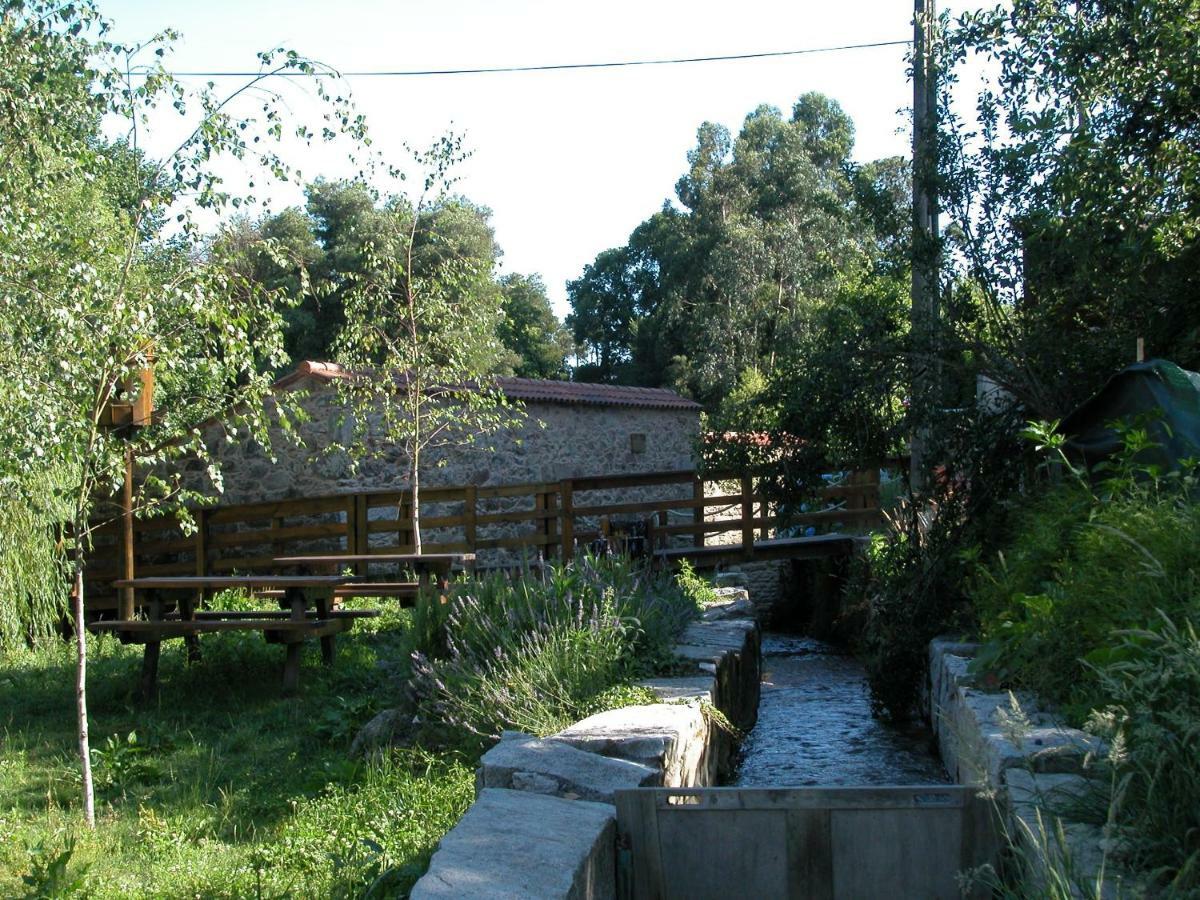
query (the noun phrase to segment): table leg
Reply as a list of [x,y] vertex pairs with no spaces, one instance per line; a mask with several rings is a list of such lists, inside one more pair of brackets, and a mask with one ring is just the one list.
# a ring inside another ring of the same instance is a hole
[[[286,644],[286,651],[283,678],[283,694],[288,695],[295,694],[298,689],[300,666],[302,651],[302,641],[291,641]],[[292,621],[303,621],[308,603],[304,590],[294,588],[288,588],[284,599],[290,603]]]
[[[323,589],[314,593],[314,600],[318,618],[323,620],[328,619],[333,600],[333,591]],[[335,635],[321,636],[322,661],[324,665],[331,666],[335,658]]]
[[148,641],[145,646],[141,680],[138,697],[142,702],[151,702],[156,695],[157,687],[157,676],[161,645],[160,641]]
[[300,642],[290,642],[286,645],[286,652],[283,676],[283,694],[289,696],[295,694],[298,689],[300,664],[302,646]]
[[[193,633],[184,636],[186,651],[186,661],[189,665],[200,661],[201,655],[199,636]],[[196,604],[195,600],[188,595],[178,604],[181,621],[194,621]]]
[[[150,702],[155,698],[157,691],[157,677],[161,646],[161,641],[147,641],[145,646],[142,673],[138,694],[138,699],[143,702]],[[151,593],[147,598],[146,607],[149,619],[153,621],[162,621],[162,605],[161,600],[156,593]]]

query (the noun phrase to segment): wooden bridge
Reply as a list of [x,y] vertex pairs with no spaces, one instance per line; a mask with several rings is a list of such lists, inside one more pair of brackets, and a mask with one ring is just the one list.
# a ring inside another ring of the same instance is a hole
[[[822,491],[818,509],[783,522],[749,476],[725,473],[703,475],[684,470],[630,475],[571,478],[556,482],[488,486],[424,487],[421,492],[423,552],[480,554],[481,565],[514,565],[523,558],[572,558],[578,548],[602,541],[654,554],[666,563],[689,559],[700,568],[751,560],[811,558],[849,553],[858,539],[839,533],[800,537],[779,536],[779,525],[861,533],[879,523],[879,471],[854,473]],[[135,521],[132,542],[125,541],[117,524],[99,530],[88,573],[89,595],[103,609],[105,596],[117,600],[110,583],[117,578],[156,576],[208,576],[270,572],[277,556],[317,552],[370,555],[412,552],[411,493],[397,490],[369,490],[331,495],[209,507],[191,511],[196,530],[187,534],[176,518],[162,517]]]

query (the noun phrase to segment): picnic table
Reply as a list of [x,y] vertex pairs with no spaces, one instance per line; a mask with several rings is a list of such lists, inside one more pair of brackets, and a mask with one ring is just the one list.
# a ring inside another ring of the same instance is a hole
[[[421,587],[436,587],[443,591],[448,589],[450,575],[455,565],[466,566],[475,562],[475,553],[443,553],[423,554],[401,553],[380,553],[376,554],[331,554],[276,557],[273,561],[277,567],[292,567],[305,574],[311,573],[336,574],[349,567],[359,570],[360,576],[335,588],[335,596],[394,596],[400,598],[402,604],[415,598]],[[367,567],[373,564],[389,566],[399,571],[411,570],[417,575],[418,581],[372,581],[367,578]]]
[[[199,634],[239,630],[262,630],[267,642],[286,644],[283,678],[284,693],[293,693],[298,685],[302,641],[317,637],[321,642],[323,662],[328,666],[333,663],[335,635],[352,627],[356,618],[378,615],[377,610],[343,610],[334,608],[336,589],[351,579],[343,576],[287,575],[254,575],[250,576],[202,576],[144,577],[114,581],[115,588],[129,588],[143,593],[146,619],[102,620],[89,624],[90,630],[115,632],[123,642],[145,644],[141,689],[142,698],[150,698],[155,693],[161,641],[183,637],[187,646],[189,662],[199,657]],[[213,593],[229,589],[266,592],[279,598],[281,609],[246,611],[198,609]]]

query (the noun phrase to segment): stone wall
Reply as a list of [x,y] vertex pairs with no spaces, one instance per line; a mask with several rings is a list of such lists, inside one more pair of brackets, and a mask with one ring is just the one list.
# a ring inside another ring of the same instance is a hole
[[[424,486],[485,486],[554,481],[575,477],[629,474],[694,468],[693,452],[699,431],[698,410],[538,402],[527,402],[511,427],[479,441],[475,447],[460,443],[451,450],[431,453],[421,473]],[[296,430],[304,445],[299,446],[274,427],[271,432],[273,461],[257,443],[240,439],[228,440],[220,423],[209,426],[205,436],[210,450],[219,461],[224,483],[222,503],[239,503],[375,489],[406,489],[406,457],[400,448],[381,444],[355,468],[345,453],[330,450],[331,446],[350,441],[351,429],[335,388],[323,380],[312,376],[292,382],[289,389],[308,392],[301,405],[309,420]],[[193,488],[210,492],[217,491],[198,460],[185,464]],[[644,435],[644,443],[635,451],[631,435]]]
[[714,784],[732,763],[734,740],[704,712],[709,703],[742,730],[752,727],[757,717],[761,660],[759,629],[748,613],[744,591],[734,590],[729,603],[706,610],[704,620],[687,628],[675,653],[696,665],[693,675],[645,682],[663,702],[608,711],[592,716],[546,739],[510,732],[482,758],[477,775],[477,800],[461,821],[440,843],[427,873],[413,888],[412,898],[522,897],[612,900],[616,897],[615,790],[645,786],[706,786]]
[[[1026,866],[1026,876],[1034,885],[1045,882],[1050,864],[1068,869],[1080,888],[1079,896],[1093,896],[1097,873],[1104,873],[1103,897],[1121,895],[1123,877],[1106,856],[1106,843],[1102,827],[1073,819],[1082,808],[1079,799],[1105,787],[1092,783],[1094,758],[1106,749],[1096,737],[1063,725],[1056,716],[1040,708],[1034,697],[984,690],[970,672],[970,663],[979,645],[938,638],[929,647],[930,676],[925,693],[926,707],[946,769],[958,783],[977,785],[994,795],[1009,839],[1019,847]],[[1056,836],[1055,821],[1062,823],[1062,843]]]

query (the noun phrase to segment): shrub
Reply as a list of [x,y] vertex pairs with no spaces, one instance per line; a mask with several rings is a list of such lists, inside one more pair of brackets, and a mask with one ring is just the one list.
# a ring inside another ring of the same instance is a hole
[[954,459],[954,469],[936,472],[926,496],[900,499],[886,515],[889,528],[874,537],[865,558],[858,560],[846,587],[848,620],[861,622],[861,634],[853,641],[867,668],[874,710],[900,721],[915,715],[920,686],[927,670],[927,643],[941,633],[974,629],[974,614],[963,587],[974,560],[995,537],[1006,516],[1005,500],[1013,493],[1022,469],[1023,458],[1013,417],[967,410],[956,412],[952,421],[938,423],[938,443],[930,448],[933,458]]
[[1092,710],[1109,702],[1095,666],[1107,663],[1117,633],[1147,627],[1158,621],[1160,609],[1173,619],[1198,615],[1195,600],[1200,594],[1200,561],[1195,550],[1195,536],[1200,528],[1200,508],[1191,501],[1191,478],[1164,480],[1151,473],[1140,479],[1131,476],[1130,461],[1142,444],[1134,443],[1108,468],[1106,477],[1093,488],[1078,471],[1068,470],[1066,480],[1016,514],[1008,545],[974,575],[969,591],[979,616],[981,635],[987,642],[975,665],[1003,682],[1034,690],[1042,699],[1063,705],[1069,717],[1080,723]]
[[[582,557],[570,565],[548,567],[542,576],[527,575],[513,581],[497,575],[468,586],[443,612],[427,612],[413,661],[413,694],[427,721],[449,726],[460,737],[491,739],[507,727],[548,735],[596,709],[597,699],[670,663],[673,640],[696,612],[695,602],[669,577],[637,569],[626,559]],[[619,702],[635,698],[625,691]],[[443,617],[440,627],[434,628],[435,617]]]

